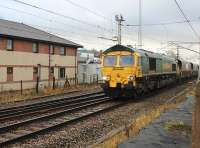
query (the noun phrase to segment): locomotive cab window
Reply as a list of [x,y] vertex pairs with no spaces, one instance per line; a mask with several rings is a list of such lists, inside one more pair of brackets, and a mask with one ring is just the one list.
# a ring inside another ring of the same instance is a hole
[[125,56],[120,56],[120,66],[132,66],[134,63],[134,59],[132,55],[123,55]]
[[116,65],[117,57],[115,56],[105,56],[104,59],[104,66],[115,66]]

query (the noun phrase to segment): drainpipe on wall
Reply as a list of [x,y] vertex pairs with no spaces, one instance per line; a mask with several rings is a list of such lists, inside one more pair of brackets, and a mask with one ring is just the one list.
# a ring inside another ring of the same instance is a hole
[[38,92],[38,88],[40,82],[41,76],[41,64],[37,64],[38,68],[37,83],[38,86],[37,87],[37,94]]
[[75,87],[77,84],[77,76],[78,70],[78,66],[77,63],[78,65],[77,60],[77,49],[75,49]]
[[49,77],[48,81],[48,85],[50,88],[50,84],[51,70],[51,52],[50,54],[51,50],[50,52],[51,48],[50,50],[51,46],[50,44],[49,46],[49,62],[48,60],[49,63],[48,68],[49,66],[48,72],[49,70],[49,74],[48,78]]

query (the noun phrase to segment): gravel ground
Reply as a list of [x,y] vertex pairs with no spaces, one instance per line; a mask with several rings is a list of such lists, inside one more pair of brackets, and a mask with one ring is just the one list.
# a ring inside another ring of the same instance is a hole
[[[98,139],[106,135],[114,129],[121,127],[123,125],[128,123],[130,119],[137,117],[139,115],[149,111],[153,109],[162,104],[175,95],[179,92],[188,87],[188,85],[181,85],[171,88],[166,88],[162,90],[155,91],[153,96],[142,98],[144,99],[139,98],[132,102],[124,106],[102,114],[92,117],[80,122],[73,125],[67,126],[57,131],[52,132],[47,134],[38,136],[34,139],[24,141],[24,143],[16,144],[10,146],[13,147],[27,148],[38,147],[74,147],[72,148],[81,147],[86,147],[98,141]],[[185,97],[178,97],[177,102],[181,101]]]

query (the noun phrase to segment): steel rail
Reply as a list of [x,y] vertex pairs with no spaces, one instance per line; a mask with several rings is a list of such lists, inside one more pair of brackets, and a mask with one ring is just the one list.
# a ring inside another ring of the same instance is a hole
[[[27,133],[22,133],[21,135],[17,134],[17,136],[11,138],[0,142],[0,147],[3,147],[20,141],[31,137],[40,134],[57,129],[58,127],[62,127],[69,124],[74,122],[79,121],[86,118],[87,117],[95,115],[99,113],[113,109],[113,108],[121,106],[125,102],[121,103],[121,102],[116,105],[114,105],[110,107],[106,107],[106,108],[94,111],[79,117],[76,117],[66,121],[62,121],[59,123],[54,124],[56,125],[51,125],[47,127],[41,128],[37,129],[39,130],[31,131],[27,131]],[[17,123],[3,127],[0,128],[1,134],[3,133],[4,134],[9,131],[12,130],[17,129],[22,126],[25,125],[27,125],[34,122],[38,122],[43,120],[47,120],[53,119],[66,114],[66,113],[70,113],[81,110],[86,108],[104,103],[113,100],[107,97],[103,97],[105,98],[98,99],[91,101],[87,101],[80,106],[76,106],[72,108],[59,112],[32,119],[18,123]]]
[[[70,96],[64,97],[66,96],[61,97],[60,95],[50,96],[51,97],[60,97],[59,99],[47,100],[33,103],[25,105],[21,105],[12,107],[4,108],[5,109],[0,109],[0,114],[4,113],[2,112],[14,111],[18,109],[22,109],[33,106],[34,104],[35,106],[44,104],[54,102],[60,101],[68,99],[72,99],[78,97],[82,97],[90,95],[99,94],[97,93],[102,93],[102,91],[96,91],[98,92],[86,93],[78,94]],[[49,98],[48,96],[44,98]],[[42,96],[41,98],[43,98]]]
[[46,120],[51,119],[56,117],[61,116],[67,113],[71,113],[71,112],[79,110],[77,109],[82,109],[86,107],[90,107],[92,105],[96,105],[100,103],[106,102],[111,100],[110,98],[106,97],[104,98],[96,99],[74,104],[68,108],[62,111],[60,111],[53,113],[49,114],[36,117],[34,117],[30,119],[25,120],[17,123],[11,124],[6,126],[0,127],[0,134],[2,134],[2,133],[12,129],[18,128],[18,127],[22,126],[38,121]]
[[35,114],[37,113],[46,112],[51,110],[55,110],[61,108],[61,107],[66,105],[66,104],[70,105],[69,104],[81,101],[93,99],[96,97],[102,97],[106,95],[102,93],[97,94],[95,93],[96,94],[91,94],[87,96],[79,96],[75,98],[74,97],[66,99],[66,100],[59,101],[59,100],[56,102],[52,102],[38,106],[35,107],[34,105],[27,108],[21,109],[11,112],[10,111],[8,112],[0,113],[0,121],[8,119],[16,118],[17,117],[21,117],[27,115]]

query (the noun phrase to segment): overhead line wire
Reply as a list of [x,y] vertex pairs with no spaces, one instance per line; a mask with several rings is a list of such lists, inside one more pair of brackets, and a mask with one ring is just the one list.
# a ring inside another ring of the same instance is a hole
[[[148,24],[143,24],[143,26],[158,26],[167,25],[178,24],[187,23],[187,21],[177,21],[173,22],[162,23]],[[133,24],[129,24],[125,26],[130,26],[137,27],[140,25],[135,24],[131,25]],[[191,21],[190,20],[190,22],[191,22]]]
[[[58,24],[61,24],[69,26],[72,28],[79,29],[80,31],[89,33],[93,34],[97,34],[97,33],[90,30],[84,28],[84,29],[79,28],[65,23],[59,21],[47,19],[47,18],[39,16],[40,15],[37,15],[27,12],[17,9],[12,8],[5,6],[0,5],[0,7],[8,9],[21,13],[33,16],[49,22],[54,22]],[[56,29],[52,27],[51,27],[51,29]]]
[[58,16],[68,19],[75,21],[79,23],[87,24],[87,25],[101,29],[106,30],[109,32],[113,32],[109,30],[103,27],[102,27],[99,25],[92,24],[82,20],[80,20],[76,18],[62,14],[48,9],[42,8],[38,6],[23,2],[19,0],[10,0],[24,5],[40,10],[41,10],[48,13]]
[[199,41],[200,37],[197,32],[194,28],[190,22],[189,18],[188,18],[181,7],[177,1],[178,0],[174,0],[175,4],[177,5],[178,9],[184,18],[191,29],[195,35],[198,39]]
[[85,10],[97,16],[110,21],[111,19],[108,18],[103,15],[100,14],[86,7],[82,6],[81,5],[74,2],[70,0],[63,0],[75,6]]

